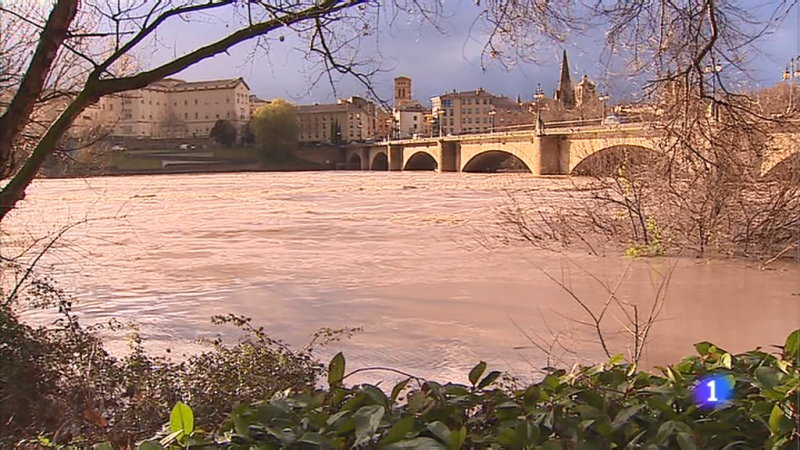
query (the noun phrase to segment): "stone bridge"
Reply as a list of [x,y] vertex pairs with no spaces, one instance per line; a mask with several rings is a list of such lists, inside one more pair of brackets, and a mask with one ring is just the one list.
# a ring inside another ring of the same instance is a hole
[[[597,157],[623,148],[655,152],[662,143],[661,133],[645,123],[567,127],[551,127],[538,131],[533,129],[516,131],[391,141],[351,147],[346,152],[348,168],[364,170],[436,170],[442,172],[477,172],[496,171],[500,163],[512,156],[516,159],[517,167],[521,166],[535,175],[569,175],[580,171],[581,165]],[[761,170],[762,175],[771,172],[777,165],[796,164],[800,159],[800,148],[796,134],[778,133],[773,136],[781,151],[765,156]]]

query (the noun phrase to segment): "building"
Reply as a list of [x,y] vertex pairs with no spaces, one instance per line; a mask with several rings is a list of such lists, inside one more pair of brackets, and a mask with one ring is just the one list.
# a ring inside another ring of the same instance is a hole
[[571,78],[567,54],[565,49],[562,58],[559,85],[552,100],[544,99],[544,108],[543,119],[552,121],[581,120],[598,118],[602,115],[603,103],[597,92],[597,86],[584,74],[580,82],[574,87]]
[[429,127],[425,117],[430,115],[430,109],[421,104],[419,101],[413,99],[412,92],[412,82],[409,77],[399,76],[394,79],[394,106],[392,112],[392,133],[393,137],[403,139],[428,136],[429,132]]
[[559,83],[554,96],[553,99],[561,105],[565,109],[572,109],[575,105],[575,94],[571,79],[567,54],[566,50],[564,50],[561,63]]
[[407,105],[412,102],[412,92],[411,88],[412,84],[412,80],[408,77],[404,76],[399,76],[394,79],[394,93],[395,107],[402,107]]
[[603,104],[599,97],[596,84],[585,75],[577,85],[573,85],[566,51],[564,51],[561,66],[559,82],[553,98],[548,98],[538,89],[533,101],[524,103],[519,95],[515,101],[508,97],[492,95],[481,88],[473,91],[455,91],[432,98],[433,109],[430,121],[433,135],[445,134],[484,133],[492,131],[511,130],[515,127],[534,125],[538,113],[544,123],[598,118],[602,115]]
[[386,139],[390,137],[390,131],[392,126],[393,120],[393,113],[379,106],[380,107],[376,107],[376,128],[377,132],[376,139]]
[[223,80],[189,82],[172,78],[167,78],[143,88],[103,97],[94,106],[100,110],[100,124],[113,128],[110,135],[123,137],[170,138],[207,137],[217,120],[223,119],[231,121],[241,134],[250,118],[250,89],[242,78]]
[[527,105],[504,96],[496,96],[479,87],[478,89],[471,91],[451,92],[432,98],[433,110],[432,114],[434,127],[433,134],[439,136],[439,129],[443,135],[488,132],[525,124],[533,123],[533,118]]
[[249,100],[250,118],[252,118],[259,109],[265,106],[270,104],[270,101],[261,99],[257,95],[251,94],[249,96]]
[[373,102],[355,96],[348,99],[340,99],[334,104],[297,105],[296,112],[300,129],[299,142],[332,142],[339,143],[371,140],[377,138],[377,126],[376,109]]

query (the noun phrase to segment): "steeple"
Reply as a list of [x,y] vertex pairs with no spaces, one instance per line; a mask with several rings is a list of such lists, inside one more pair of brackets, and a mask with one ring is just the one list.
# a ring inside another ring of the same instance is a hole
[[571,80],[566,49],[564,50],[561,65],[561,70],[559,84],[555,96],[555,100],[559,101],[565,108],[573,108],[575,105],[574,92]]

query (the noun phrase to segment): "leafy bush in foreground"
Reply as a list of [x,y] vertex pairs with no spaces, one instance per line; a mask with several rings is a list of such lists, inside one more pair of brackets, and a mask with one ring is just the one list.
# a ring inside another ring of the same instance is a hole
[[[228,346],[218,340],[211,343],[212,348],[180,362],[147,354],[137,333],[131,334],[129,355],[120,358],[107,353],[96,331],[98,327],[83,327],[71,312],[71,304],[61,291],[48,282],[33,282],[31,297],[35,299],[38,307],[57,306],[62,316],[52,327],[32,327],[22,322],[11,304],[0,304],[0,448],[38,448],[46,444],[70,443],[77,448],[84,448],[95,442],[107,441],[117,448],[131,448],[138,441],[157,432],[168,418],[170,407],[180,401],[190,402],[197,412],[202,426],[216,424],[228,417],[232,407],[241,402],[253,402],[290,388],[297,390],[311,389],[325,369],[313,356],[311,346],[293,351],[281,342],[269,338],[262,329],[251,326],[248,319],[232,315],[213,318],[214,323],[234,325],[245,332],[244,338]],[[324,330],[316,334],[311,344],[320,345],[341,335],[338,331]],[[48,436],[44,439],[30,437]]]
[[[486,365],[482,362],[469,373],[471,385],[443,384],[409,378],[395,386],[388,395],[372,384],[344,387],[344,358],[339,353],[329,365],[329,389],[300,392],[284,391],[264,402],[238,406],[214,434],[195,429],[190,408],[180,404],[174,409],[170,427],[159,439],[142,443],[139,449],[184,448],[274,449],[332,448],[427,449],[476,449],[480,448],[557,449],[667,448],[694,449],[795,448],[800,444],[798,402],[800,329],[789,336],[781,354],[773,355],[757,350],[734,356],[706,342],[695,345],[699,355],[687,357],[675,365],[660,368],[661,376],[636,371],[635,365],[623,363],[621,355],[602,365],[551,371],[542,381],[521,389],[501,389],[494,386],[500,372],[485,373]],[[734,383],[734,396],[726,405],[712,409],[699,408],[693,401],[693,388],[700,378],[709,374],[723,375]]]

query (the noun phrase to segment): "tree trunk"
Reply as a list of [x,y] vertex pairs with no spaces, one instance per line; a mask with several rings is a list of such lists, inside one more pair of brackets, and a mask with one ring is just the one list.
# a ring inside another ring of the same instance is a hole
[[25,190],[35,177],[61,137],[70,126],[76,117],[97,98],[90,93],[91,91],[84,90],[57,119],[38,143],[30,156],[12,179],[0,192],[0,224],[5,217],[25,195]]
[[27,71],[16,93],[7,110],[0,118],[0,179],[11,175],[13,159],[13,146],[21,132],[27,124],[34,109],[35,105],[41,94],[58,52],[64,41],[78,9],[79,0],[59,0],[54,7],[41,34],[37,47]]

